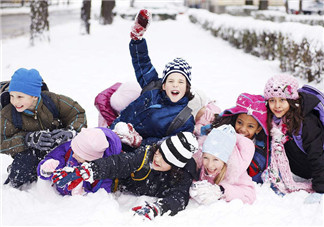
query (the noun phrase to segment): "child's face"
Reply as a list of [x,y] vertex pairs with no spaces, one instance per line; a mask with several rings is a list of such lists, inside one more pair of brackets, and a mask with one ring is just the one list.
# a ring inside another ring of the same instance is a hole
[[13,91],[11,92],[10,93],[10,100],[11,104],[15,107],[18,112],[22,112],[26,110],[26,109],[30,110],[34,110],[36,106],[38,98],[38,97],[31,96],[21,92]]
[[87,160],[83,159],[74,152],[73,153],[72,157],[78,161],[78,163],[83,163]]
[[211,154],[203,152],[203,165],[205,172],[209,175],[218,175],[221,171],[225,163],[221,160],[217,158],[217,157]]
[[255,134],[259,133],[262,129],[262,128],[256,120],[251,115],[243,114],[239,114],[239,115],[236,120],[235,125],[235,129],[237,133],[242,135],[250,139],[253,139],[255,135]]
[[284,116],[289,110],[290,107],[288,102],[287,99],[279,97],[273,97],[268,100],[268,104],[270,109],[274,115],[278,118],[280,118]]
[[169,171],[171,169],[171,165],[170,165],[164,161],[164,160],[159,150],[157,150],[154,155],[153,158],[152,164],[152,168],[157,171]]
[[163,83],[162,87],[165,91],[170,100],[175,103],[179,101],[185,95],[186,91],[186,86],[187,82],[185,76],[179,73],[171,73],[167,78],[165,82]]

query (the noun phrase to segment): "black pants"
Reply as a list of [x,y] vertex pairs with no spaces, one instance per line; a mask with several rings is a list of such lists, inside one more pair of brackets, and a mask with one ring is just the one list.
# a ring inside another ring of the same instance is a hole
[[32,150],[26,150],[26,151],[19,153],[15,156],[10,168],[9,169],[9,175],[5,183],[6,185],[10,182],[13,187],[17,188],[21,186],[26,183],[31,183],[37,180],[37,167],[40,161],[44,158],[45,154],[41,152],[36,151]]

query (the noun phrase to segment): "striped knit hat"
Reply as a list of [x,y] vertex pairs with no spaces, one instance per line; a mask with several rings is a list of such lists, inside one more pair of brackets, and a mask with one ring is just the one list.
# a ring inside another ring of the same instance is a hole
[[162,142],[161,146],[160,147],[160,151],[162,155],[164,160],[170,165],[175,166],[181,168],[183,168],[186,164],[192,157],[192,156],[198,149],[198,143],[196,138],[192,133],[188,132],[178,132],[177,135],[170,137]]
[[166,64],[165,68],[163,72],[162,84],[164,83],[168,75],[169,75],[172,73],[179,73],[186,77],[187,80],[190,85],[191,85],[191,67],[184,59],[180,58],[175,58],[175,59],[167,64]]

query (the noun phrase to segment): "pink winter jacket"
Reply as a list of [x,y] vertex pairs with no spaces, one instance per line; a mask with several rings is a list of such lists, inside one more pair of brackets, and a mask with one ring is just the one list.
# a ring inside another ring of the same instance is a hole
[[[224,178],[219,184],[225,189],[224,194],[224,199],[228,202],[234,199],[239,199],[246,203],[252,204],[256,198],[256,193],[255,189],[254,184],[251,177],[247,174],[247,169],[250,164],[254,154],[255,148],[253,141],[241,135],[237,134],[236,137],[236,145],[227,163],[227,170]],[[202,145],[207,136],[203,136],[198,139],[199,145],[199,150],[193,156],[196,162],[199,169],[203,168],[202,167]],[[201,170],[200,180],[206,180],[210,182],[210,183],[214,183],[212,179],[204,174],[205,171]]]
[[[201,127],[212,123],[214,121],[215,115],[221,113],[221,109],[217,106],[216,106],[214,101],[210,101],[205,107],[205,109],[203,115],[197,119],[196,120],[194,131],[194,133],[196,136],[200,136],[201,134]],[[198,111],[198,113],[197,116],[199,113]]]
[[227,170],[224,179],[219,183],[225,190],[224,195],[226,201],[230,201],[234,199],[241,199],[245,203],[251,204],[255,201],[256,197],[256,193],[254,185],[252,178],[248,175],[247,170],[249,166],[254,155],[255,147],[253,141],[241,135],[237,134],[237,140],[236,145],[227,163]]

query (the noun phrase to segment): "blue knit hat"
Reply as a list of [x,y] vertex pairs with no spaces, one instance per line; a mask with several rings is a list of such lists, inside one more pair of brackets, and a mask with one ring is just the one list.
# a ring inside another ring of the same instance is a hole
[[220,159],[226,163],[228,160],[236,144],[236,133],[234,128],[230,125],[223,125],[221,126],[213,129],[208,135],[203,145],[202,152],[208,153]]
[[39,73],[36,69],[32,69],[28,70],[24,68],[19,68],[13,75],[10,82],[9,87],[9,92],[14,91],[21,92],[28,95],[33,96],[40,97],[42,84],[42,78]]
[[180,73],[185,76],[189,84],[191,85],[191,67],[184,59],[180,58],[175,58],[175,59],[167,64],[166,64],[165,68],[163,72],[162,84],[164,83],[168,75],[172,74],[170,73],[176,73],[174,72]]

